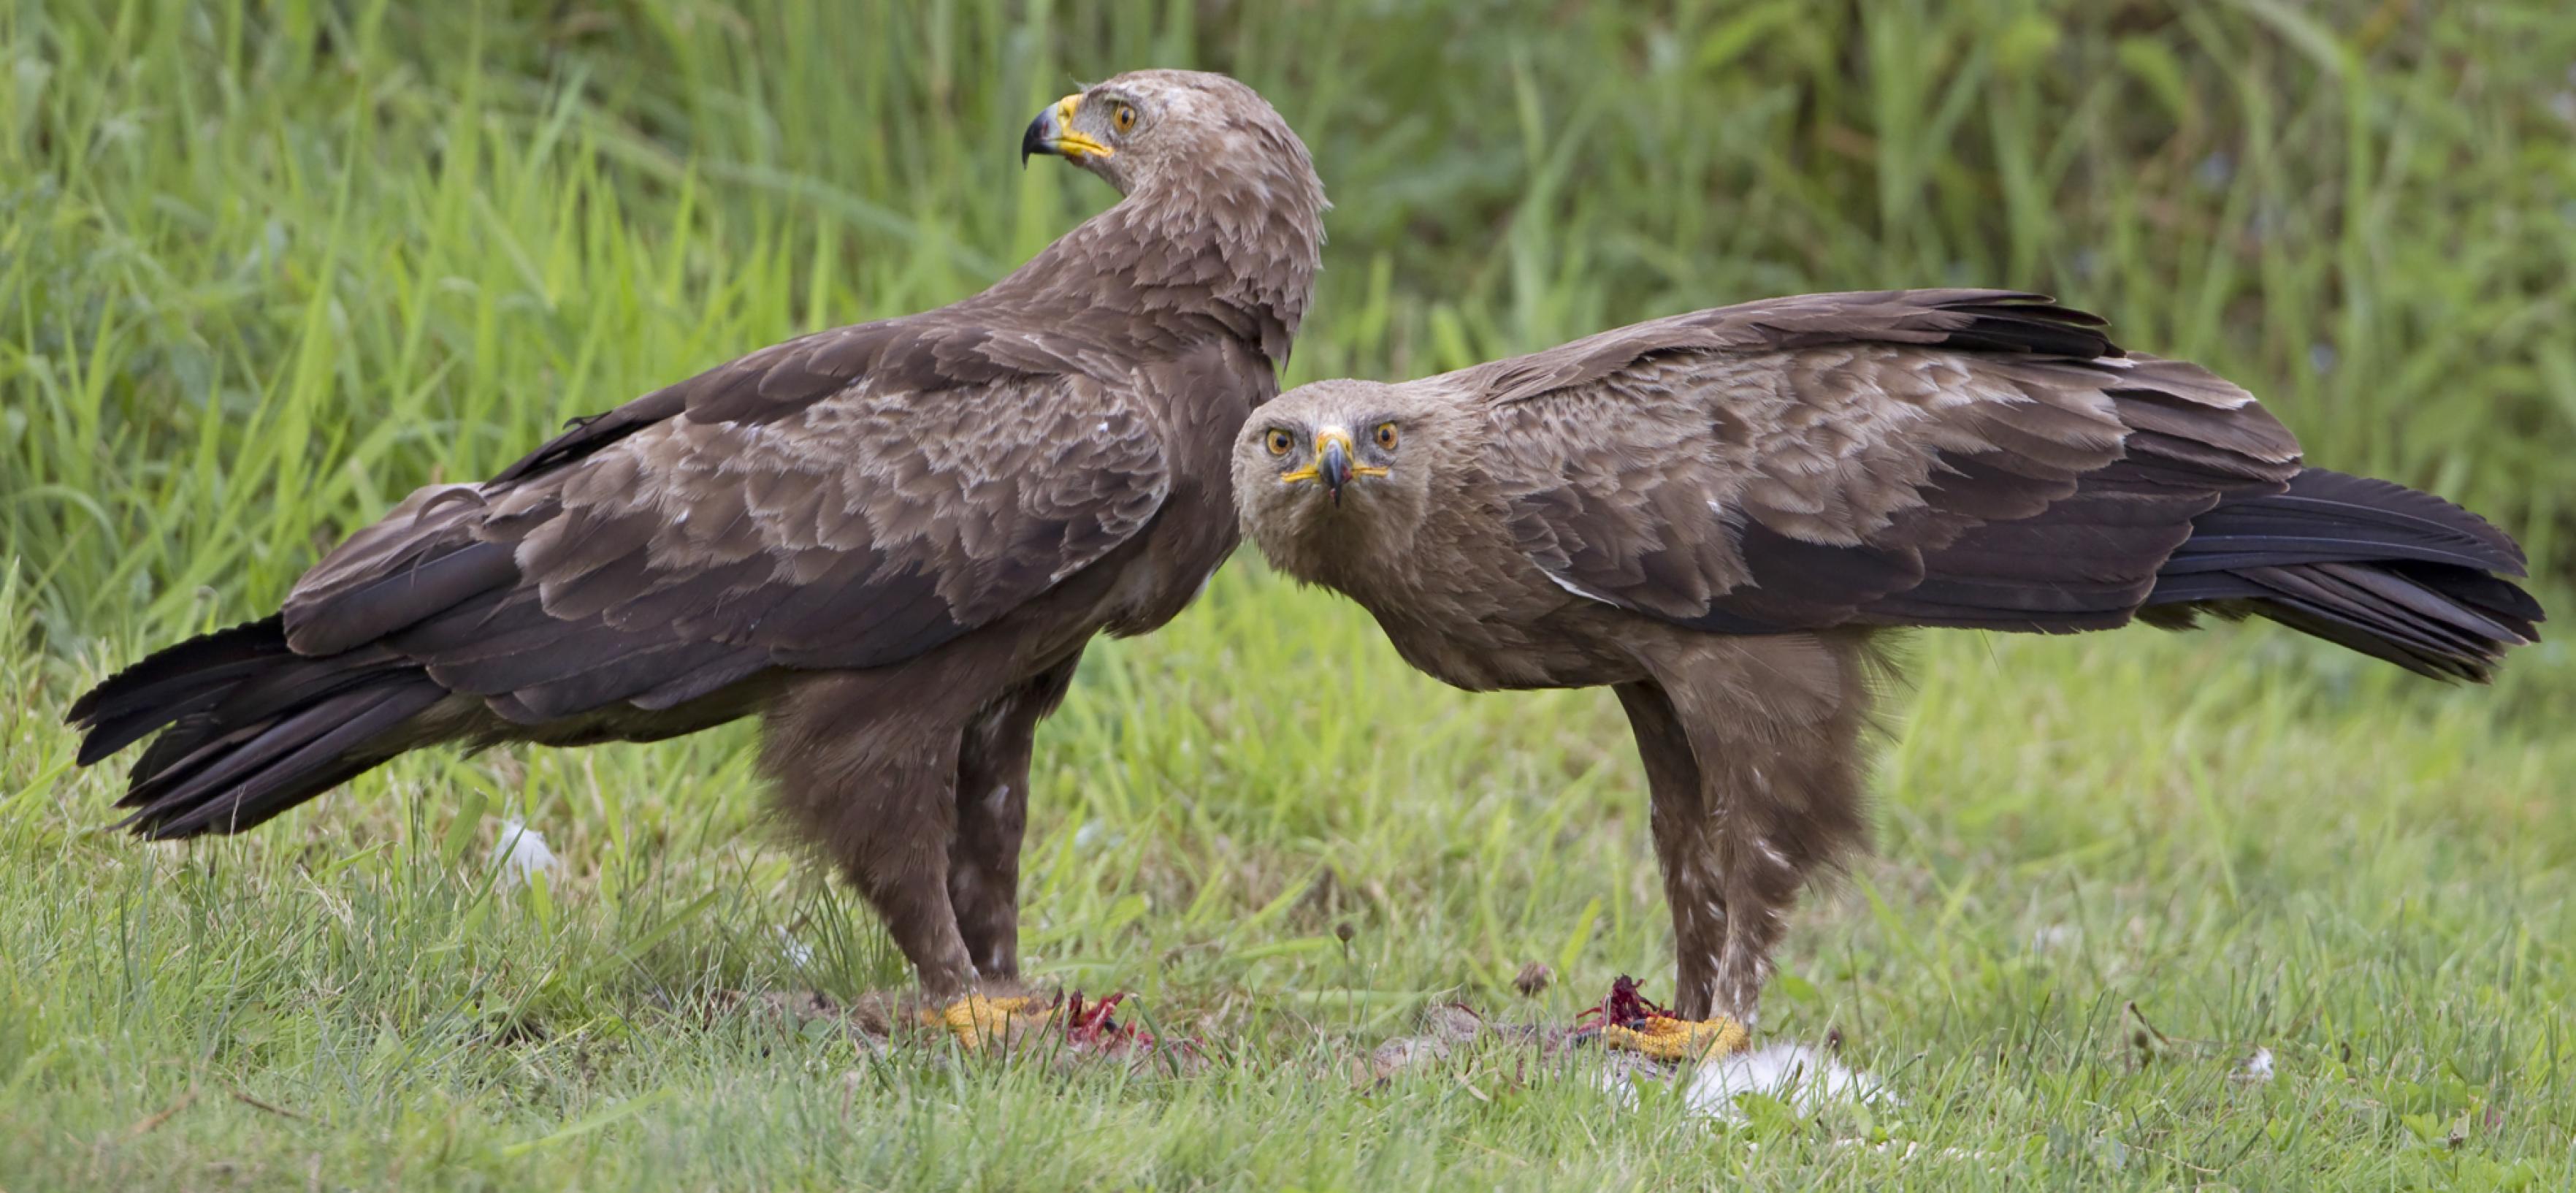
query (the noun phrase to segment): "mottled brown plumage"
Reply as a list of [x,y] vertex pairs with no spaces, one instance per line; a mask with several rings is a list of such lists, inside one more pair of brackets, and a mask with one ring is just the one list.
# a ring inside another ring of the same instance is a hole
[[1786,910],[1804,879],[1857,843],[1873,636],[1906,625],[2072,633],[2141,620],[2180,627],[2200,613],[2264,616],[2434,677],[2484,679],[2506,649],[2535,639],[2539,606],[2498,574],[2522,575],[2523,557],[2511,540],[2466,511],[2411,489],[2303,467],[2296,440],[2247,393],[2195,365],[2120,352],[2093,318],[2030,295],[1981,290],[1808,295],[1698,312],[1619,329],[1536,354],[1397,385],[1337,380],[1302,387],[1255,414],[1236,445],[1235,484],[1248,531],[1278,568],[1355,597],[1414,666],[1463,689],[1613,686],[1634,728],[1649,783],[1653,836],[1674,918],[1683,1014],[1751,1020]]
[[1091,635],[1151,630],[1176,614],[1238,541],[1225,468],[1232,433],[1266,399],[1312,292],[1324,199],[1305,147],[1257,94],[1223,76],[1155,70],[1121,76],[1053,105],[1030,126],[1023,151],[1060,154],[1111,182],[1126,196],[983,293],[937,311],[816,333],[765,349],[581,422],[487,482],[425,488],[335,550],[296,585],[279,615],[168,649],[107,682],[74,705],[85,765],[158,731],[131,778],[129,826],[155,839],[239,831],[402,752],[434,741],[574,743],[665,738],[755,713],[767,722],[763,759],[788,812],[874,903],[933,994],[1016,973],[1016,865],[1034,727],[1058,702]]

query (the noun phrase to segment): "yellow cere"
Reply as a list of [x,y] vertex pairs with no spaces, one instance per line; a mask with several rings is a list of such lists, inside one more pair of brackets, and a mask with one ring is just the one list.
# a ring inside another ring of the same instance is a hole
[[1064,96],[1056,105],[1057,133],[1055,148],[1068,159],[1079,160],[1084,156],[1112,157],[1115,152],[1104,144],[1074,129],[1073,124],[1083,99],[1080,93]]

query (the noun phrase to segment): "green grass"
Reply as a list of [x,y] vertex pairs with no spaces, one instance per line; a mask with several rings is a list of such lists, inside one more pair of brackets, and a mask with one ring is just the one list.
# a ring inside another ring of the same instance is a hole
[[[1158,1030],[1204,1039],[1216,1063],[1181,1077],[962,1062],[725,1008],[735,992],[867,991],[904,976],[874,925],[765,827],[742,728],[653,747],[410,757],[248,838],[160,850],[104,833],[117,774],[75,772],[59,713],[78,689],[157,642],[264,611],[326,544],[426,479],[484,475],[560,422],[794,331],[935,305],[972,291],[1110,198],[1095,182],[1012,155],[1025,118],[1072,83],[1147,62],[1225,67],[1261,85],[1310,141],[1336,201],[1325,283],[1295,374],[1414,375],[1663,312],[1800,289],[1953,283],[2034,286],[2107,313],[2136,347],[2204,359],[2264,393],[2324,463],[2439,488],[2522,532],[2563,599],[2576,400],[2576,30],[2551,4],[1918,2],[1699,4],[1675,14],[1497,4],[1463,14],[1354,0],[1232,7],[861,3],[498,5],[0,2],[0,687],[0,1187],[1035,1187],[2561,1187],[2576,1183],[2575,903],[2576,658],[2555,644],[2521,652],[2495,689],[2443,690],[2267,627],[2061,640],[1925,636],[1894,700],[1878,775],[1878,850],[1801,917],[1763,1024],[1768,1038],[1842,1043],[1905,1101],[1711,1125],[1664,1096],[1615,1104],[1590,1070],[1500,1054],[1355,1093],[1348,1065],[1447,998],[1522,1017],[1568,1018],[1619,972],[1667,973],[1639,774],[1604,694],[1467,697],[1408,672],[1355,609],[1238,564],[1167,632],[1098,649],[1043,740],[1027,875],[1035,968],[1070,985],[1133,989]],[[498,890],[486,860],[503,814],[537,826],[569,864],[543,892]],[[1536,1003],[1509,988],[1533,958],[1563,975]],[[2268,1085],[2229,1079],[2256,1046],[2278,1058]]]

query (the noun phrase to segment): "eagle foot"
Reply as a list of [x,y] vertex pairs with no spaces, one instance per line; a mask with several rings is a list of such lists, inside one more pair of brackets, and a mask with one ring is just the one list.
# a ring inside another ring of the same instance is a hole
[[920,1013],[924,1026],[946,1029],[966,1050],[979,1050],[989,1043],[1006,1043],[1022,1030],[1046,1023],[1057,1015],[1059,1008],[1053,1001],[1024,996],[993,998],[978,994],[970,994],[941,1008],[924,1008]]
[[1637,1052],[1662,1061],[1702,1061],[1716,1059],[1745,1049],[1749,1043],[1749,1032],[1741,1023],[1722,1017],[1696,1021],[1668,1017],[1648,1019],[1636,1029],[1606,1024],[1599,1033],[1605,1047]]
[[1680,1018],[1643,996],[1634,980],[1624,975],[1615,980],[1610,995],[1597,1006],[1585,1012],[1577,1038],[1594,1038],[1607,1048],[1639,1053],[1659,1061],[1707,1061],[1738,1052],[1749,1046],[1750,1029],[1735,1020],[1720,1016],[1697,1021]]
[[1048,997],[1026,996],[990,997],[975,993],[942,1007],[922,1009],[920,1019],[925,1026],[948,1031],[966,1050],[980,1050],[989,1044],[1007,1046],[1041,1028],[1060,1026],[1064,1041],[1078,1051],[1103,1052],[1152,1049],[1155,1038],[1137,1026],[1119,1023],[1113,1013],[1126,996],[1124,992],[1089,1001],[1079,991]]

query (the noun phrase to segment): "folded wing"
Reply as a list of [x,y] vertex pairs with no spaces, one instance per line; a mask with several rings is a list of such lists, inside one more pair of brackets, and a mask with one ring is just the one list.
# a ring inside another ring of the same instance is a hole
[[161,651],[101,684],[69,710],[84,732],[83,765],[158,733],[133,770],[125,799],[135,830],[163,838],[247,829],[411,746],[461,731],[448,709],[469,698],[512,725],[542,726],[562,740],[684,731],[695,724],[644,720],[774,669],[870,667],[910,659],[1001,618],[1113,551],[1154,519],[1171,487],[1158,425],[1080,347],[948,311],[819,334],[762,351],[579,424],[485,484],[427,487],[337,549],[298,583],[280,615]]
[[[1918,291],[1801,296],[1654,321],[1471,372],[1495,426],[1489,454],[1522,551],[1567,590],[1694,627],[1742,634],[1856,625],[1958,626],[2062,633],[2121,625],[2150,604],[2322,598],[2248,580],[2241,569],[2391,563],[2520,574],[2520,552],[2474,516],[2427,496],[2385,487],[2441,511],[2438,548],[2316,521],[2345,490],[2302,470],[2297,441],[2243,390],[2192,364],[2123,353],[2102,335],[2098,320],[2031,295],[1985,291]],[[2496,650],[2527,638],[2538,608],[2459,608],[2448,674],[2478,674]],[[2260,557],[2191,552],[2182,564],[2201,578],[2181,583],[2164,574],[2202,519]],[[2249,542],[2248,533],[2304,518],[2308,539]],[[2275,601],[2234,612],[2299,613]],[[2493,607],[2494,588],[2471,586]]]
[[508,719],[532,724],[620,702],[665,709],[769,668],[872,667],[911,658],[998,618],[1114,549],[1150,521],[1169,489],[1157,428],[1114,387],[1060,365],[1071,356],[1031,338],[1008,364],[994,364],[984,328],[964,347],[897,326],[899,369],[870,370],[887,355],[796,342],[639,401],[571,431],[486,485],[425,489],[329,556],[299,584],[284,608],[287,643],[300,654],[327,655],[379,644],[417,663],[447,690],[481,697]]

